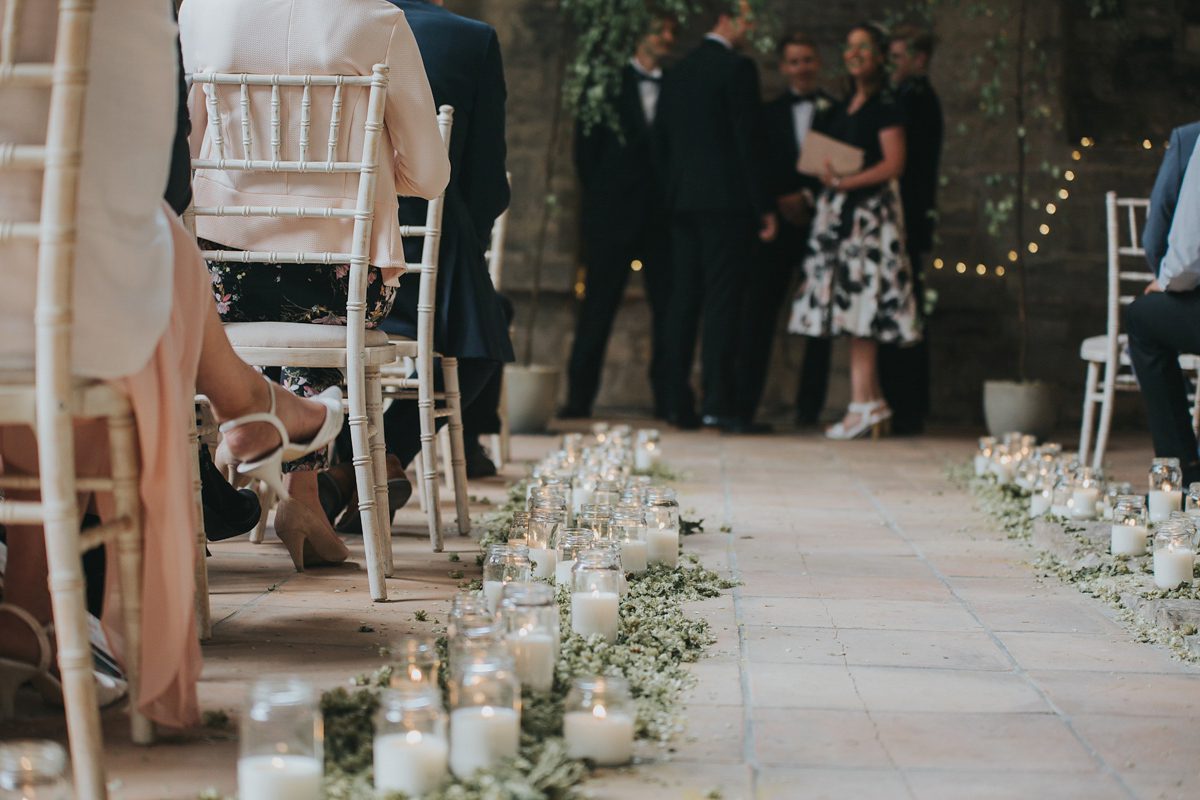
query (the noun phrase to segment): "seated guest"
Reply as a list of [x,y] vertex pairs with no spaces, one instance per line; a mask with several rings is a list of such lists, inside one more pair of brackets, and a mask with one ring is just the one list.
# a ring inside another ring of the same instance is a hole
[[[416,43],[403,13],[389,4],[367,0],[187,0],[180,9],[180,25],[186,71],[371,75],[373,64],[384,63],[390,68],[376,196],[366,302],[368,327],[376,327],[390,310],[405,260],[397,220],[397,193],[432,199],[440,194],[449,177],[449,164],[436,122],[436,112]],[[209,264],[222,319],[228,322],[275,321],[338,324],[345,319],[349,277],[347,265],[289,264],[285,266],[218,261]],[[269,173],[198,170],[193,182],[197,205],[296,205],[295,199],[327,198],[331,207],[353,207],[358,184],[344,175],[315,172],[275,179]],[[195,227],[205,249],[350,252],[353,221],[276,218],[198,217]],[[311,563],[344,561],[347,551],[326,519],[319,498],[316,470],[327,467],[324,453],[315,453],[290,465],[283,484],[291,497],[276,508],[275,531],[288,545],[297,569]],[[283,368],[281,383],[301,396],[314,396],[342,382],[340,369]],[[337,160],[349,160],[361,152],[366,102],[345,101]],[[192,87],[193,155],[210,156],[216,132],[207,123],[205,91]],[[300,137],[300,92],[282,92],[285,148],[294,149]],[[226,153],[241,157],[240,105],[220,103]],[[327,128],[332,89],[314,90],[312,130]],[[268,119],[271,91],[251,89],[250,98],[259,119]],[[326,137],[312,136],[309,157],[317,161],[326,159]],[[256,140],[263,147],[269,139],[261,134]]]
[[[451,105],[454,111],[449,148],[451,175],[444,202],[434,325],[434,347],[438,353],[457,358],[462,406],[467,409],[503,363],[514,360],[507,320],[490,278],[485,257],[494,220],[508,207],[510,192],[506,171],[505,112],[506,90],[499,43],[494,29],[484,23],[458,16],[427,0],[390,0],[408,21],[420,52],[436,106]],[[402,472],[420,450],[420,426],[416,400],[393,403],[385,413],[385,436],[388,454],[389,503],[394,508],[412,493]],[[400,282],[390,314],[380,322],[380,328],[415,340],[419,281],[414,275]],[[411,197],[401,197],[399,213],[401,224],[424,225],[427,203]],[[337,502],[356,503],[347,467],[339,466],[327,474],[338,486]],[[405,256],[418,261],[423,243],[418,237],[404,241]],[[357,514],[344,515],[343,531],[358,530]],[[441,390],[441,364],[434,368],[436,387]]]
[[[137,708],[157,724],[179,727],[200,721],[195,686],[202,666],[194,619],[194,504],[187,427],[197,389],[209,397],[216,420],[228,423],[227,446],[235,461],[263,461],[289,443],[300,450],[324,446],[342,424],[340,412],[276,389],[233,353],[216,312],[208,276],[193,240],[163,201],[176,126],[177,60],[171,7],[156,0],[130,0],[120,4],[98,3],[93,18],[79,180],[73,334],[73,372],[80,377],[105,380],[128,394],[135,414],[142,471],[140,488],[145,544],[142,628],[147,632],[141,653],[122,652],[120,637],[109,636],[122,663],[139,658],[142,682]],[[10,524],[0,624],[0,708],[26,680],[50,700],[61,703],[61,688],[44,629],[52,620],[45,542],[40,527]],[[36,247],[11,242],[0,246],[5,291],[0,294],[0,370],[21,370],[33,367]],[[0,141],[35,144],[44,142],[48,95],[14,88],[0,89]],[[55,49],[56,4],[53,0],[28,0],[18,48],[18,61],[49,61]],[[0,220],[35,220],[40,206],[41,172],[0,174]],[[80,422],[75,427],[76,470],[84,476],[108,474],[107,434],[103,420]],[[37,443],[28,427],[0,427],[0,457],[6,474],[34,474],[37,470]],[[112,516],[111,496],[101,493],[95,499],[102,518]],[[104,607],[104,626],[117,622],[118,603]],[[114,701],[111,684],[97,679],[101,701]],[[37,492],[8,491],[7,499],[37,499]]]
[[1200,354],[1200,153],[1195,144],[1200,131],[1200,122],[1175,129],[1154,186],[1144,237],[1144,250],[1157,279],[1125,310],[1131,362],[1145,400],[1155,456],[1179,458],[1182,467],[1184,486],[1200,480],[1200,462],[1187,394],[1187,385],[1177,360],[1181,353]]

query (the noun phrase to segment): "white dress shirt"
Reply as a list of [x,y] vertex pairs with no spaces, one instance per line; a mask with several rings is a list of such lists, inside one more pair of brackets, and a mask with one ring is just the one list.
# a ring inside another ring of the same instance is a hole
[[631,59],[630,64],[638,76],[638,88],[642,107],[647,124],[653,124],[655,118],[656,108],[661,89],[662,68],[657,68],[652,71],[648,71],[639,64],[636,59]]
[[[815,111],[815,102],[810,99],[792,103],[793,129],[798,151],[802,149],[805,138],[811,129]],[[794,100],[796,95],[790,92]]]
[[732,43],[724,37],[714,33],[710,32],[705,35],[705,38],[718,42],[726,48],[732,50]]
[[1200,285],[1200,146],[1192,153],[1185,171],[1167,240],[1168,248],[1159,270],[1158,283],[1164,290],[1177,291],[1188,291]]

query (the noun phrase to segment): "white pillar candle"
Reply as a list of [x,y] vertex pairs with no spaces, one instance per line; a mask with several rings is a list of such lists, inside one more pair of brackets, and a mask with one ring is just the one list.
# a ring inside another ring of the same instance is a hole
[[1084,487],[1073,490],[1073,503],[1072,516],[1077,519],[1093,519],[1096,515],[1096,505],[1100,490],[1090,487]]
[[562,586],[569,585],[571,578],[571,571],[576,562],[576,559],[561,561],[557,561],[555,569],[556,586]]
[[483,591],[489,611],[493,614],[497,612],[503,592],[504,582],[500,581],[483,581]]
[[636,574],[644,573],[647,568],[647,544],[644,540],[621,541],[621,560],[623,568],[627,571]]
[[1051,498],[1041,492],[1037,492],[1031,495],[1030,502],[1030,517],[1035,518],[1041,516],[1047,512],[1050,508],[1051,502]]
[[516,673],[522,684],[536,691],[547,691],[552,687],[556,657],[553,637],[547,633],[528,633],[525,629],[508,634],[508,644],[515,663]]
[[450,750],[449,763],[451,771],[460,778],[467,778],[479,769],[488,767],[500,760],[517,756],[518,751],[520,722],[518,711],[509,708],[482,706],[454,709],[450,715]]
[[982,454],[977,454],[974,458],[974,470],[976,477],[982,477],[986,475],[989,469],[990,459],[986,456]]
[[564,715],[563,727],[569,758],[592,759],[598,766],[614,766],[627,763],[632,760],[633,750],[634,720],[630,715],[618,713],[606,714],[603,706],[595,706],[592,711],[573,711]]
[[374,783],[376,790],[403,792],[415,798],[437,790],[445,779],[448,762],[449,744],[443,736],[413,730],[406,733],[393,733],[376,737],[374,741]]
[[634,451],[635,465],[635,469],[640,470],[648,470],[655,464],[655,451],[650,450],[643,446],[637,446]]
[[1163,589],[1172,589],[1178,587],[1181,583],[1191,585],[1193,578],[1193,568],[1195,556],[1195,550],[1183,547],[1168,547],[1154,551],[1154,579],[1156,587]]
[[593,491],[583,486],[579,486],[572,489],[572,502],[574,514],[578,514],[582,506],[592,502]]
[[1121,524],[1112,526],[1111,541],[1111,551],[1112,555],[1140,556],[1145,554],[1148,535],[1148,530],[1146,526],[1138,525],[1127,525]]
[[1006,484],[1012,481],[1012,467],[1011,462],[1003,460],[998,460],[991,463],[991,471],[995,476],[999,484]]
[[555,566],[557,559],[557,552],[553,549],[529,548],[529,556],[532,568],[531,573],[533,578],[550,578],[555,576]]
[[648,563],[663,563],[670,567],[675,567],[678,561],[679,533],[677,528],[667,528],[661,529],[652,527],[647,530],[647,555]]
[[610,643],[614,643],[617,639],[619,599],[618,594],[614,592],[602,592],[596,590],[589,592],[576,592],[571,595],[571,622],[573,631],[584,636],[600,634]]
[[1171,512],[1180,510],[1182,502],[1182,493],[1177,491],[1150,490],[1148,494],[1148,504],[1149,518],[1151,522],[1160,522],[1169,519]]
[[1018,487],[1027,490],[1032,489],[1032,484],[1024,474],[1016,476],[1015,482]]
[[1050,509],[1050,513],[1055,516],[1062,517],[1071,517],[1071,507],[1066,505],[1051,505]]
[[242,757],[238,763],[238,795],[241,800],[320,800],[322,790],[323,766],[320,760],[310,756],[278,754]]

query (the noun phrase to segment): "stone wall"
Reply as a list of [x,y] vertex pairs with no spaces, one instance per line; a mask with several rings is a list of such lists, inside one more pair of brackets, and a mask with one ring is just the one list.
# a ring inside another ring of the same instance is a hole
[[[1070,192],[1053,216],[1030,209],[1027,239],[1040,247],[1028,260],[1029,376],[1059,383],[1063,423],[1078,419],[1084,368],[1077,355],[1082,338],[1103,332],[1105,320],[1104,191],[1148,195],[1170,127],[1199,118],[1196,21],[1171,0],[1131,3],[1114,17],[1091,21],[1068,0],[1033,5],[1028,32],[1046,55],[1046,81],[1054,87],[1047,118],[1030,124],[1030,194],[1042,204],[1063,187]],[[945,267],[929,270],[929,284],[940,296],[930,323],[935,421],[971,425],[981,421],[981,383],[988,378],[1016,378],[1016,275],[1006,255],[1018,245],[1010,231],[1000,241],[989,236],[983,206],[996,193],[987,176],[1012,169],[1016,148],[1011,115],[989,122],[979,113],[980,91],[970,80],[971,61],[986,50],[986,39],[1003,24],[947,7],[934,16],[940,44],[930,75],[942,98],[947,130],[940,209],[940,241],[934,254]],[[517,351],[520,359],[529,340],[525,330],[542,215],[548,215],[538,314],[530,348],[535,361],[563,366],[569,351],[579,275],[577,197],[570,157],[570,120],[561,123],[557,147],[548,155],[564,31],[552,0],[448,0],[448,7],[496,26],[504,49],[508,87],[508,142],[514,194],[502,287],[517,304]],[[649,408],[650,398],[645,376],[649,352],[647,308],[635,274],[611,342],[598,408]],[[782,9],[784,27],[802,24],[819,42],[830,87],[841,73],[840,44],[847,30],[860,19],[881,18],[896,2],[861,0],[837,3],[788,3]],[[762,417],[787,417],[792,404],[802,342],[779,336]],[[1141,102],[1138,85],[1116,79],[1125,63],[1142,63],[1141,79],[1168,63],[1172,81],[1188,84],[1189,91],[1168,95],[1156,90],[1154,103]],[[839,413],[846,400],[845,343],[837,347],[827,414]],[[773,96],[783,88],[771,54],[760,58],[765,96]],[[1144,412],[1132,397],[1118,404],[1118,424],[1140,424]],[[1069,183],[1039,169],[1042,162],[1073,170],[1077,179]],[[679,52],[698,38],[699,31],[684,31]],[[1095,147],[1079,146],[1083,135],[1095,139]],[[1035,233],[1043,221],[1051,227],[1048,236]],[[554,174],[548,185],[545,170],[552,159]],[[968,266],[965,275],[954,270],[959,261]]]

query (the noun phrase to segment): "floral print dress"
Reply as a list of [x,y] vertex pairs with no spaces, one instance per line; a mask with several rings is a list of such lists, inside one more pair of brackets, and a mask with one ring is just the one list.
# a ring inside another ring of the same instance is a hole
[[[223,322],[247,322],[276,321],[346,326],[346,308],[349,290],[349,265],[254,263],[213,260],[208,262],[218,312]],[[279,379],[282,386],[303,397],[312,397],[331,386],[344,384],[344,377],[340,369],[283,367]],[[375,328],[391,308],[395,295],[395,287],[385,286],[379,269],[372,267],[368,270],[366,328]],[[329,466],[322,450],[284,465],[284,471],[324,469]],[[198,242],[203,250],[234,250],[229,247],[202,239]]]

